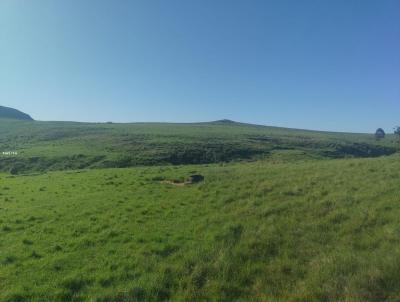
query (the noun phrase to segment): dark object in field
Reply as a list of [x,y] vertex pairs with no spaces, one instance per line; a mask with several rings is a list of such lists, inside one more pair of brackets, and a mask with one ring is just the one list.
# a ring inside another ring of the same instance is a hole
[[194,174],[190,176],[189,176],[186,181],[186,183],[190,184],[194,183],[198,183],[204,181],[204,176],[199,174]]

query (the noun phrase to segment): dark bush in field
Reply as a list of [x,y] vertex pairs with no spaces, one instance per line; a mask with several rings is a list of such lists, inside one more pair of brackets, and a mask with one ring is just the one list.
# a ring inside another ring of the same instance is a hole
[[187,179],[186,182],[189,183],[196,183],[204,181],[204,176],[199,174],[192,174],[194,175],[190,175]]

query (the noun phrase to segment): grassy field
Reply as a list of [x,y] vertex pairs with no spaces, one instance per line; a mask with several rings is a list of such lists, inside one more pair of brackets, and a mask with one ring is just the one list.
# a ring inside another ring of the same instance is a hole
[[[274,160],[281,157],[288,159],[288,155],[293,154],[295,158],[313,158],[318,159],[352,157],[371,157],[394,154],[400,147],[394,137],[389,135],[386,139],[377,142],[372,134],[355,134],[320,132],[251,125],[224,121],[208,123],[186,124],[139,123],[135,124],[91,124],[87,123],[19,121],[0,119],[0,171],[16,174],[54,170],[63,170],[93,168],[111,168],[153,165],[205,164],[243,160],[266,159]],[[19,156],[1,156],[2,152],[17,151]]]
[[[360,159],[273,161],[267,159],[251,162],[206,165],[164,166],[53,172],[24,176],[0,175],[0,301],[298,301],[400,301],[400,263],[400,156],[393,155],[387,157]],[[205,182],[184,186],[176,186],[162,181],[184,178],[194,172],[204,174]],[[254,130],[264,133],[270,130]]]

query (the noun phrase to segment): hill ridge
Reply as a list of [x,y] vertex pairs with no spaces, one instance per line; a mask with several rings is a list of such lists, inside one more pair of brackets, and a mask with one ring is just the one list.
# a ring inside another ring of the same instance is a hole
[[14,119],[21,120],[28,120],[33,121],[33,118],[29,115],[23,112],[16,109],[0,105],[0,118]]

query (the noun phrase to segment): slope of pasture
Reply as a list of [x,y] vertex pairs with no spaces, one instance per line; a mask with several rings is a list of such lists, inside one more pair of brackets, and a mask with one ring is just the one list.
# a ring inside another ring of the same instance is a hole
[[[384,140],[376,141],[373,135],[320,132],[260,126],[223,121],[210,123],[182,124],[143,123],[131,124],[107,124],[60,122],[26,122],[0,119],[0,171],[16,174],[39,171],[91,168],[128,167],[143,165],[180,164],[200,164],[273,157],[277,154],[292,152],[302,154],[304,158],[335,158],[351,156],[356,157],[372,157],[392,154],[400,148],[392,135]],[[19,156],[8,157],[1,155],[2,151],[17,151]]]
[[[151,167],[61,172],[24,176],[0,175],[0,301],[296,301],[398,301],[400,277],[400,156],[394,156],[371,159],[345,159],[274,164],[262,161],[221,165]],[[160,181],[184,178],[194,172],[204,174],[205,181],[196,185],[174,186]]]

